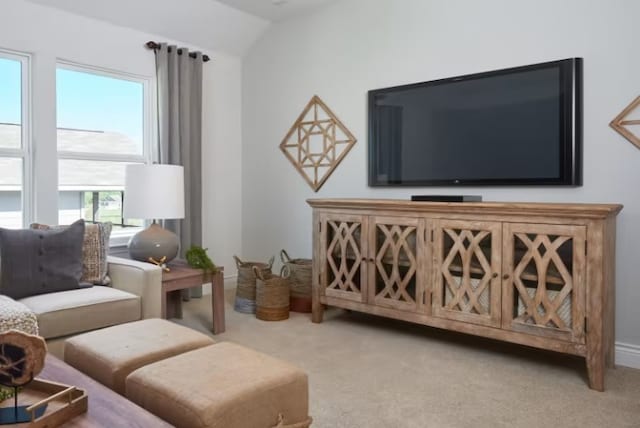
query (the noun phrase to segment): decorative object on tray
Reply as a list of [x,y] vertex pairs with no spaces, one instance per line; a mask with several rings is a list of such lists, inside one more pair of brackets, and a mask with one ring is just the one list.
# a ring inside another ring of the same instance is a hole
[[256,310],[256,277],[253,268],[256,266],[264,277],[271,276],[271,270],[274,260],[274,256],[266,263],[250,261],[244,262],[236,256],[233,257],[236,262],[238,272],[237,279],[237,287],[234,308],[237,312],[254,314]]
[[191,267],[204,270],[206,274],[207,273],[214,275],[218,270],[215,264],[207,254],[208,248],[203,248],[199,246],[193,245],[187,251],[185,255],[187,262]]
[[640,119],[630,119],[629,117],[632,112],[635,111],[640,104],[640,96],[638,96],[626,107],[610,122],[610,126],[638,148],[640,148],[640,138],[630,130],[630,127],[636,125],[640,125]]
[[179,247],[179,238],[175,233],[164,228],[155,222],[159,219],[183,219],[185,214],[184,193],[184,171],[182,166],[174,165],[138,165],[126,165],[125,177],[124,218],[154,220],[150,226],[132,237],[129,243],[129,251],[132,259],[148,262],[150,257],[159,262],[164,256],[167,263],[174,259],[178,255]]
[[[44,367],[47,350],[45,341],[41,337],[14,330],[0,334],[0,385],[5,389],[0,389],[0,425],[10,424],[21,427],[26,426],[34,428],[52,428],[60,426],[74,417],[87,411],[88,398],[85,392],[74,387],[34,378]],[[2,403],[11,398],[12,403]]]
[[16,330],[10,330],[0,334],[0,385],[12,389],[13,407],[0,407],[0,424],[11,424],[30,421],[44,413],[46,407],[39,408],[39,412],[34,413],[28,410],[29,406],[18,406],[19,389],[31,383],[34,377],[42,371],[47,350],[45,342],[43,338]]
[[255,265],[252,269],[256,277],[256,318],[266,321],[277,321],[284,320],[289,318],[289,300],[290,296],[289,289],[289,280],[290,272],[288,266],[284,265],[281,270],[280,276],[276,275],[265,275]]
[[310,313],[312,308],[312,259],[299,258],[291,259],[286,251],[282,249],[280,255],[283,264],[288,267],[290,274],[289,280],[290,286],[290,310],[294,312]]
[[285,155],[307,182],[313,190],[317,192],[357,141],[351,133],[322,100],[315,94],[304,109],[280,144],[280,148]]

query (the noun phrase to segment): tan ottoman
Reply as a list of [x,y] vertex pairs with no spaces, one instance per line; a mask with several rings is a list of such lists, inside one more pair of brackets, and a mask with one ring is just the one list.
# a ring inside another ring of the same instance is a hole
[[229,342],[223,342],[148,365],[133,372],[126,380],[126,397],[137,404],[177,427],[194,428],[260,428],[283,427],[307,428],[312,422],[308,415],[308,390],[307,375],[299,369],[283,361]]
[[213,344],[213,339],[194,330],[160,319],[148,319],[119,325],[79,335],[66,340],[64,348],[64,361],[113,390],[123,395],[125,391],[125,379],[133,371],[148,364],[192,350]]

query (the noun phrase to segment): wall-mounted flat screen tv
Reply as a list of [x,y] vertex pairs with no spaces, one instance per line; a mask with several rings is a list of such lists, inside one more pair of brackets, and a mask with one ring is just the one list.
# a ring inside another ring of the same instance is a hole
[[578,186],[582,184],[582,58],[569,59],[369,91],[369,186],[449,186],[472,185],[551,185]]

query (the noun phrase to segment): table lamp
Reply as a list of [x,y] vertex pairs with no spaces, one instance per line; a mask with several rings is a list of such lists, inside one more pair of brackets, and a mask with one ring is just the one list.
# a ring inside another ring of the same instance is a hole
[[126,165],[125,174],[124,217],[138,219],[153,220],[152,224],[147,228],[135,234],[129,242],[128,247],[131,258],[140,261],[168,263],[178,255],[180,239],[175,233],[164,228],[158,224],[155,220],[170,219],[181,219],[185,217],[184,196],[184,171],[182,166],[157,164],[147,165]]

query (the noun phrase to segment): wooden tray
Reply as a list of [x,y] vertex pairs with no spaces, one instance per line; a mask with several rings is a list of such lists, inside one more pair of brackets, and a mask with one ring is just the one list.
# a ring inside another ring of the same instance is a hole
[[[22,388],[18,396],[18,405],[28,405],[28,411],[32,411],[46,404],[47,408],[42,416],[27,423],[7,425],[7,427],[52,428],[57,427],[77,416],[87,411],[88,405],[88,397],[85,391],[76,387],[39,379],[34,379],[31,383]],[[9,399],[0,404],[0,407],[13,407],[13,399]]]

